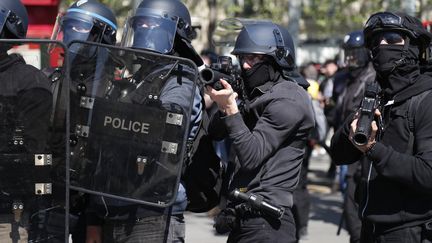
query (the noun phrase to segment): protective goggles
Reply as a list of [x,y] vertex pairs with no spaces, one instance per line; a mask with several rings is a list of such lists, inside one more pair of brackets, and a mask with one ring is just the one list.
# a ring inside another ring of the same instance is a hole
[[389,12],[378,12],[380,13],[373,14],[367,21],[364,27],[366,29],[375,28],[379,23],[380,25],[381,26],[387,26],[404,27],[403,24],[403,19],[399,16]]
[[255,65],[266,61],[266,59],[264,55],[256,54],[240,54],[242,55],[238,55],[237,57],[241,65],[242,65],[245,63],[247,63],[251,67]]

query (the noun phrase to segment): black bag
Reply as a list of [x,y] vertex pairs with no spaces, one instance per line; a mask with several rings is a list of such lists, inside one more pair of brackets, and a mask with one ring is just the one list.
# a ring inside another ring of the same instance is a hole
[[224,169],[221,165],[220,159],[216,153],[213,144],[213,139],[207,133],[207,128],[209,121],[206,111],[203,111],[202,125],[189,151],[188,156],[186,156],[182,178],[185,187],[188,200],[187,210],[195,213],[206,212],[219,204],[221,192],[221,187]]

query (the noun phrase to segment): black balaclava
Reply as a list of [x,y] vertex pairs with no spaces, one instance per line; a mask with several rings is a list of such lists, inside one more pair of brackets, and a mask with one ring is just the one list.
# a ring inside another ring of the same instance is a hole
[[274,75],[274,69],[269,61],[266,61],[255,64],[251,69],[242,71],[242,77],[244,82],[245,90],[246,91],[248,96],[250,96],[250,95],[254,89],[255,88],[266,83],[266,82],[271,81]]
[[409,38],[405,38],[405,45],[379,45],[372,49],[372,62],[374,67],[377,72],[377,80],[383,91],[386,95],[393,96],[402,90],[413,84],[418,76],[420,75],[419,56],[420,51],[418,46],[412,45],[409,42]]

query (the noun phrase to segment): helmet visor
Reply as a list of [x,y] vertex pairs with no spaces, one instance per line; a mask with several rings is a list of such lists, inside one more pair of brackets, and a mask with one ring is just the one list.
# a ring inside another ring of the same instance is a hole
[[0,33],[3,32],[3,27],[4,29],[5,24],[10,13],[10,11],[2,8],[0,8]]
[[363,67],[368,62],[369,58],[368,51],[364,48],[355,48],[351,49],[343,49],[343,50],[342,54],[344,58],[344,65],[347,67],[355,68],[359,67]]
[[93,23],[88,21],[83,20],[74,18],[64,18],[62,22],[62,26],[61,28],[63,32],[63,42],[67,45],[69,45],[72,41],[76,40],[85,41],[91,41],[93,42],[97,41],[98,35],[93,35],[92,31],[93,27]]
[[6,28],[12,36],[8,35],[7,36],[3,35],[2,38],[25,38],[26,32],[26,30],[20,17],[18,16],[13,12],[5,8],[0,8],[0,33],[4,33],[4,29]]
[[[236,41],[235,47],[231,54],[235,55],[242,54],[267,54],[273,51],[276,47],[276,41],[274,33],[275,25],[270,22],[261,22],[258,24],[245,24],[242,31],[244,38],[240,38],[241,32]],[[266,28],[264,28],[265,25],[269,26]]]
[[177,19],[164,18],[159,16],[136,16],[131,19],[131,24],[133,32],[132,47],[136,48],[149,50],[164,54],[170,53],[173,48],[177,25]]

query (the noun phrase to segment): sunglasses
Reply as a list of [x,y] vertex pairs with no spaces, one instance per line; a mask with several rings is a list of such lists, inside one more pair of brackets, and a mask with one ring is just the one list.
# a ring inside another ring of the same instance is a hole
[[406,37],[404,34],[397,32],[386,32],[388,31],[384,32],[378,33],[374,36],[372,40],[372,44],[373,46],[377,46],[383,43],[384,40],[385,44],[394,45],[399,45],[403,44]]
[[247,63],[251,66],[255,66],[254,65],[262,62],[266,60],[265,59],[263,55],[259,55],[247,54],[245,55],[239,55],[238,57],[239,61],[243,66],[243,63]]

